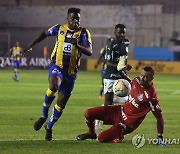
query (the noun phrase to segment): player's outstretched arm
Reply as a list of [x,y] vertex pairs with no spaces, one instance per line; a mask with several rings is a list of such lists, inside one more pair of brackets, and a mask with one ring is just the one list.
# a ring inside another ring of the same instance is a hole
[[164,120],[161,112],[153,112],[154,115],[157,120],[157,133],[158,131],[157,138],[157,142],[158,140],[157,145],[163,146],[166,146],[166,143],[165,145],[163,136],[164,128]]
[[158,135],[162,135],[164,131],[164,120],[161,112],[153,112],[154,115],[157,121],[157,129]]
[[101,62],[104,63],[105,63],[105,59],[103,54],[101,54],[98,59],[95,65],[94,66],[95,69],[97,69],[97,68]]
[[28,52],[32,50],[32,47],[46,38],[47,36],[45,32],[42,32],[29,46],[23,50],[22,54],[24,55]]

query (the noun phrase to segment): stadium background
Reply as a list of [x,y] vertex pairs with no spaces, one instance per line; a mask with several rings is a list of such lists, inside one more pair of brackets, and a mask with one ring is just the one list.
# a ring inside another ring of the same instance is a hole
[[[0,68],[10,66],[10,60],[5,57],[6,53],[15,42],[19,41],[21,46],[24,48],[42,31],[58,23],[66,23],[66,14],[69,7],[75,6],[81,8],[81,25],[89,29],[92,35],[94,54],[90,57],[82,56],[82,64],[80,69],[85,70],[94,70],[93,65],[98,57],[99,55],[99,51],[105,44],[108,37],[113,36],[114,25],[121,23],[125,24],[127,28],[127,38],[129,38],[131,42],[129,49],[129,59],[133,61],[131,64],[135,67],[132,71],[136,72],[141,60],[150,60],[158,69],[155,70],[159,71],[159,67],[169,65],[169,62],[162,65],[162,61],[180,61],[180,52],[163,53],[157,56],[158,51],[154,51],[154,47],[156,49],[167,48],[168,41],[174,32],[179,33],[180,21],[180,10],[179,12],[180,1],[176,0],[120,0],[90,0],[92,1],[84,0],[68,0],[64,1],[54,0],[49,1],[47,0],[1,0],[0,3]],[[29,53],[25,59],[23,67],[42,68],[47,68],[49,60],[44,58],[43,52],[46,48],[48,52],[48,58],[54,45],[55,38],[48,38],[33,48],[33,52]],[[170,71],[160,71],[160,73],[168,73],[179,74],[178,69],[179,63],[174,64],[170,63],[172,65],[174,71],[170,68],[165,69]],[[143,50],[150,49],[150,57],[148,54],[146,59],[142,59],[147,55],[143,55],[144,51],[140,51],[140,56],[136,56],[134,51],[138,47],[143,48]],[[161,58],[168,53],[167,59]],[[150,58],[152,56],[160,57],[158,59]],[[172,58],[168,58],[171,53]]]
[[[10,47],[18,40],[24,49],[40,32],[48,27],[58,23],[66,22],[66,16],[67,8],[74,6],[80,7],[82,11],[82,25],[86,27],[90,30],[93,37],[93,44],[94,52],[92,57],[83,57],[82,62],[81,69],[93,70],[93,64],[96,60],[99,54],[99,50],[105,43],[106,39],[109,35],[113,35],[113,28],[115,24],[122,22],[127,25],[127,37],[131,40],[129,61],[133,66],[133,72],[128,74],[132,78],[140,73],[136,72],[143,66],[148,64],[154,67],[156,72],[169,74],[157,74],[154,80],[163,111],[163,115],[165,120],[165,130],[164,137],[171,140],[175,139],[179,140],[180,136],[179,127],[180,109],[180,80],[179,75],[170,75],[173,74],[180,74],[180,62],[177,57],[176,52],[167,51],[167,43],[173,32],[179,32],[179,8],[180,4],[179,0],[86,0],[0,0],[0,112],[0,133],[0,154],[50,154],[48,153],[57,154],[61,153],[64,154],[110,154],[108,153],[117,154],[121,153],[136,154],[147,154],[158,153],[179,154],[179,142],[165,147],[159,147],[155,145],[146,143],[143,147],[137,150],[132,144],[132,139],[134,135],[141,134],[145,134],[146,139],[156,139],[156,122],[152,113],[148,114],[141,126],[134,132],[126,136],[123,142],[118,144],[102,144],[95,141],[89,141],[79,142],[74,139],[79,134],[87,131],[83,114],[86,109],[92,107],[101,105],[104,100],[98,100],[99,90],[99,86],[101,82],[100,72],[90,71],[80,71],[76,82],[75,89],[61,119],[54,128],[53,142],[48,142],[44,141],[44,136],[45,130],[43,129],[38,132],[34,131],[32,127],[40,113],[44,94],[48,84],[47,79],[48,71],[42,69],[46,69],[49,63],[48,59],[44,59],[43,52],[45,46],[47,46],[48,53],[48,57],[54,44],[54,38],[48,38],[33,48],[34,51],[30,53],[26,57],[22,59],[24,69],[20,71],[20,82],[15,82],[12,79],[13,72],[10,59],[5,56]],[[134,54],[137,48],[139,55]],[[108,126],[103,126],[103,130],[110,127]],[[146,56],[150,59],[143,60]],[[162,60],[154,59],[158,57]],[[167,57],[166,61],[162,57]],[[136,60],[139,56],[140,60]],[[43,68],[35,70],[35,68]]]

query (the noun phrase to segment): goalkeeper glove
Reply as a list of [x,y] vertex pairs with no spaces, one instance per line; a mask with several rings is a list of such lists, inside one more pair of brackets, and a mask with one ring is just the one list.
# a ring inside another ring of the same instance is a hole
[[118,72],[119,71],[125,68],[126,67],[125,62],[126,61],[125,56],[120,56],[119,61],[117,67]]

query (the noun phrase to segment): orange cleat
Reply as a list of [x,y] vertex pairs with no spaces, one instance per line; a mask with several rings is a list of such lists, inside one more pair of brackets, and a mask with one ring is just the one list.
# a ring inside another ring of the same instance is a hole
[[100,95],[98,98],[101,100],[103,100],[103,96]]

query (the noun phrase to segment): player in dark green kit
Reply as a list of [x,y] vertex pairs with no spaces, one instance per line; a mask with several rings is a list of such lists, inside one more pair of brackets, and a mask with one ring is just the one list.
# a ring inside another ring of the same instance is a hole
[[126,71],[126,70],[130,69],[127,66],[128,51],[128,47],[130,43],[128,39],[125,38],[126,32],[126,27],[122,24],[117,24],[115,27],[115,32],[114,30],[115,38],[108,43],[105,58],[107,67],[105,71],[104,80],[104,88],[105,100],[104,105],[112,105],[113,103],[114,94],[113,93],[113,85],[115,81],[122,78],[130,81],[129,77],[127,76]]
[[[114,32],[115,38],[111,39],[109,43],[107,44],[105,58],[106,68],[105,70],[103,84],[104,82],[104,90],[105,100],[104,105],[112,105],[117,102],[118,103],[123,103],[127,101],[128,97],[119,97],[114,99],[113,86],[114,82],[119,79],[125,79],[129,81],[131,81],[129,77],[127,76],[126,71],[131,69],[131,65],[127,65],[128,51],[128,47],[130,43],[128,39],[125,38],[126,31],[126,27],[122,24],[118,24],[115,26],[115,30]],[[101,121],[97,120],[95,122],[95,129],[97,130],[101,130],[100,122]]]

